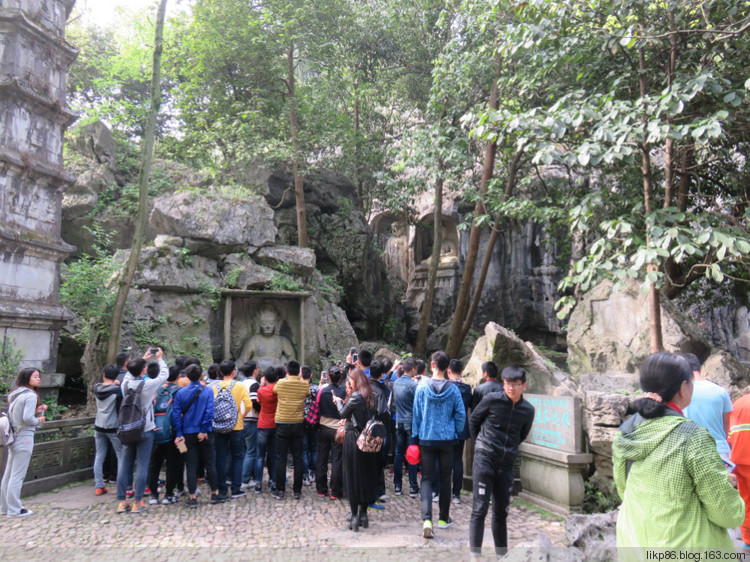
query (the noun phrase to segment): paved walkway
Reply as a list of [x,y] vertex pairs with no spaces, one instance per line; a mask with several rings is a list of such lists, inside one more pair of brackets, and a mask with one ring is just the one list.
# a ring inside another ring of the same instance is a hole
[[[117,514],[113,484],[108,495],[95,497],[92,480],[25,499],[24,504],[35,513],[26,519],[0,518],[0,550],[0,560],[83,560],[106,558],[114,560],[151,558],[160,560],[215,559],[311,560],[366,560],[378,560],[387,557],[398,560],[447,560],[468,559],[468,527],[471,497],[464,492],[461,505],[451,505],[451,516],[456,523],[448,530],[435,529],[435,539],[422,539],[418,498],[394,495],[390,484],[385,510],[369,510],[370,526],[356,534],[347,529],[348,502],[319,500],[313,487],[304,487],[301,501],[288,496],[285,501],[274,500],[266,490],[260,496],[251,492],[244,498],[213,506],[207,504],[208,488],[203,484],[198,510],[190,510],[182,503],[152,506],[145,514]],[[549,537],[555,546],[567,546],[562,520],[516,501],[511,506],[508,523],[510,545],[532,541],[540,532]],[[485,535],[485,557],[494,557],[489,515]],[[433,503],[435,522],[437,518],[437,505]],[[151,547],[161,547],[157,553]]]

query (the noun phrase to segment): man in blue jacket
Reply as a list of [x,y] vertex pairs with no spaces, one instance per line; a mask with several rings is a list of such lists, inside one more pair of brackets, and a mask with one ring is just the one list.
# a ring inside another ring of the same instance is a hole
[[189,496],[187,502],[188,507],[197,509],[197,500],[196,496],[198,459],[201,459],[206,470],[207,480],[212,491],[211,504],[226,502],[227,497],[219,495],[215,465],[212,426],[214,414],[214,394],[211,389],[206,390],[200,382],[201,373],[200,365],[190,365],[184,371],[190,382],[188,386],[181,389],[175,394],[172,413],[174,430],[176,435],[175,442],[178,448],[187,446],[186,461],[187,483]]
[[421,512],[424,538],[433,538],[432,509],[432,480],[437,461],[439,466],[440,478],[439,515],[438,528],[449,528],[453,523],[449,515],[451,500],[451,477],[454,446],[458,444],[460,435],[466,422],[466,416],[462,399],[458,387],[447,380],[446,374],[450,361],[448,355],[442,351],[436,351],[431,359],[432,378],[423,380],[417,387],[414,401],[412,434],[414,439],[419,441],[422,459],[421,504]]

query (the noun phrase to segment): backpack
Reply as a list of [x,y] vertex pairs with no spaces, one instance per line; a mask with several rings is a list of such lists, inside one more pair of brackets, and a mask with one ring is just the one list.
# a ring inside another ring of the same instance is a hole
[[228,387],[224,388],[220,387],[214,402],[214,410],[213,431],[222,434],[230,433],[237,424],[238,416],[238,411],[237,404],[232,394],[232,389],[237,381],[232,381]]
[[140,443],[144,438],[144,429],[146,421],[146,414],[143,410],[139,402],[140,394],[145,383],[142,379],[135,390],[132,385],[128,385],[125,396],[121,405],[119,415],[119,423],[117,433],[119,439],[121,443],[126,445]]
[[174,440],[175,434],[172,423],[172,412],[175,392],[179,388],[172,388],[161,386],[156,394],[153,402],[154,416],[154,420],[156,427],[154,431],[154,444],[163,444]]
[[380,421],[376,419],[369,419],[365,427],[361,432],[357,439],[357,446],[360,451],[367,453],[376,453],[381,451],[386,434],[386,430],[384,424]]
[[318,392],[315,398],[312,402],[307,413],[304,421],[306,425],[311,426],[315,426],[319,423],[320,417],[320,412],[319,407],[320,403],[320,399],[322,392]]
[[[9,447],[15,441],[16,431],[11,422],[10,419],[12,403],[10,403],[8,407],[8,413],[4,412],[0,413],[0,448]],[[24,393],[22,392],[15,396],[13,402],[19,395]]]

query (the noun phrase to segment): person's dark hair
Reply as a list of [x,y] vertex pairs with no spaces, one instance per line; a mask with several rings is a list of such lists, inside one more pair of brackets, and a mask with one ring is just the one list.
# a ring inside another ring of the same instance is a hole
[[219,365],[216,363],[212,363],[207,369],[207,374],[209,379],[212,380],[216,380],[218,376],[219,370]]
[[371,366],[373,360],[373,356],[371,352],[367,350],[360,350],[358,355],[358,359],[360,363],[361,363],[363,367],[367,368]]
[[409,372],[416,368],[417,364],[415,359],[411,357],[406,357],[401,364],[404,373]]
[[416,362],[417,375],[422,375],[425,373],[427,365],[426,364],[423,360],[422,360],[417,359]]
[[271,384],[276,383],[278,379],[278,375],[277,368],[269,366],[265,370],[263,375],[266,381]]
[[366,403],[367,407],[371,410],[375,410],[375,397],[368,380],[363,370],[358,367],[352,370],[349,374],[349,379],[352,383],[352,393],[359,392],[362,396]]
[[463,371],[464,367],[463,362],[457,359],[451,359],[450,362],[449,367],[452,373],[460,375]]
[[143,371],[144,367],[146,367],[146,361],[142,358],[137,358],[128,362],[128,366],[127,369],[129,373],[135,377],[140,377]]
[[184,370],[187,365],[187,363],[188,357],[184,355],[180,355],[175,358],[174,362],[176,366],[178,366],[181,371]]
[[129,353],[125,352],[121,352],[116,355],[115,359],[115,363],[118,367],[123,368],[124,364],[129,360],[131,356]]
[[335,385],[338,385],[342,378],[343,374],[342,370],[336,365],[331,365],[328,369],[328,377],[330,382]]
[[374,360],[370,365],[370,374],[371,380],[379,381],[385,372],[384,366],[382,362],[378,360]]
[[191,382],[195,382],[199,380],[201,376],[202,372],[201,367],[195,364],[192,364],[185,367],[184,372],[187,377]]
[[301,378],[304,380],[310,380],[312,376],[312,371],[310,367],[306,365],[301,367]]
[[384,368],[384,372],[387,373],[392,371],[393,365],[393,361],[387,358],[382,361]]
[[446,371],[448,368],[450,363],[450,359],[448,355],[443,351],[435,351],[431,357],[431,361],[439,371]]
[[157,362],[152,362],[147,364],[147,376],[152,379],[154,379],[158,377],[160,370],[160,366]]
[[236,363],[232,360],[223,360],[219,365],[219,371],[222,376],[226,376],[231,375],[236,368]]
[[295,376],[299,375],[300,371],[300,363],[295,360],[290,360],[286,366],[286,370],[291,376]]
[[29,367],[21,370],[17,376],[16,381],[16,387],[22,387],[32,388],[29,386],[31,377],[36,371],[42,372],[38,369],[33,367]]
[[502,379],[509,381],[519,381],[523,383],[527,383],[526,372],[523,368],[516,366],[509,366],[504,368],[501,374]]
[[244,376],[248,378],[252,376],[254,372],[257,368],[257,361],[248,361],[238,368],[238,369]]
[[190,365],[196,365],[201,366],[199,359],[195,357],[189,357],[185,360],[184,364],[184,368]]
[[481,368],[483,373],[487,373],[488,377],[491,379],[498,379],[498,368],[495,363],[491,361],[486,361],[488,362],[483,363]]
[[276,381],[278,381],[286,377],[287,372],[285,367],[282,365],[278,365],[274,368],[276,376]]
[[634,401],[633,405],[636,411],[648,419],[664,416],[667,408],[666,403],[672,400],[679,391],[683,382],[688,382],[692,380],[693,374],[691,367],[687,359],[680,354],[675,354],[664,351],[659,351],[646,358],[640,366],[640,386],[644,393],[656,393],[661,397],[662,402],[646,397]]
[[120,371],[120,367],[115,364],[107,364],[103,369],[103,377],[108,380],[116,380],[118,376]]
[[691,353],[681,353],[681,355],[687,360],[693,372],[700,372],[701,368],[701,362],[699,358],[695,354]]
[[404,375],[404,368],[403,364],[399,364],[396,370],[397,379]]
[[169,375],[167,379],[167,382],[174,382],[179,378],[180,372],[181,370],[176,366],[178,365],[171,365],[169,368]]

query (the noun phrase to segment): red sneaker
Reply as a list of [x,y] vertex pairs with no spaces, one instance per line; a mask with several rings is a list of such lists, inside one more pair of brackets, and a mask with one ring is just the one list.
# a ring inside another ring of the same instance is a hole
[[108,491],[109,490],[105,487],[100,487],[102,488],[96,488],[95,491],[95,495],[98,496],[106,494]]

